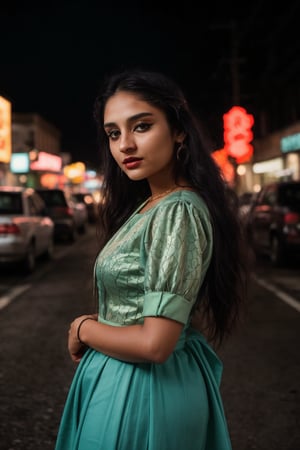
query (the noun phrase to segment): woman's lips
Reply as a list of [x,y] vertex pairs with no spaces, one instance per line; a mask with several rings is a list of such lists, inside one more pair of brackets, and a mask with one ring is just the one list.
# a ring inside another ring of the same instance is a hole
[[143,159],[133,158],[126,158],[123,163],[127,169],[134,169],[138,167],[141,164],[142,160]]

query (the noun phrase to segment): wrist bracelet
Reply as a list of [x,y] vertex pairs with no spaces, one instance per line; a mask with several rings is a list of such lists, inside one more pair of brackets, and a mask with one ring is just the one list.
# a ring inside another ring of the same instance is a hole
[[96,320],[90,317],[87,317],[83,319],[78,326],[77,331],[77,338],[80,343],[84,345],[87,345],[82,341],[81,341],[80,337],[79,333],[80,335],[80,329],[83,323],[87,320]]

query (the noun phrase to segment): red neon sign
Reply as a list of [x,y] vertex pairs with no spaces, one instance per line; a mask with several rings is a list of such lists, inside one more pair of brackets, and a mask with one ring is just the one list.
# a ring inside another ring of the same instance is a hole
[[217,164],[220,168],[223,176],[226,181],[230,184],[232,184],[234,180],[234,168],[233,166],[228,159],[228,155],[225,149],[221,149],[213,152],[212,151],[212,156]]
[[224,149],[226,150],[227,154],[235,158],[238,163],[248,161],[252,157],[253,151],[253,147],[250,143],[253,139],[253,133],[251,129],[254,123],[254,119],[252,115],[247,113],[245,109],[239,106],[233,106],[227,113],[223,115],[224,133]]

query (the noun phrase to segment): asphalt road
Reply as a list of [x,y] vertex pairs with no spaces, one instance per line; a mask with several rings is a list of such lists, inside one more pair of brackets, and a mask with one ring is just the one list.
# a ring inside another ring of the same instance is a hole
[[[97,250],[94,228],[90,228],[89,233],[70,246],[60,246],[53,262],[44,264],[34,276],[22,279],[24,291],[0,310],[0,450],[53,450],[58,426],[67,392],[76,367],[69,358],[66,347],[67,331],[70,322],[76,315],[93,311],[93,265]],[[224,364],[224,369],[221,389],[234,450],[300,450],[300,407],[299,396],[300,362],[299,344],[300,330],[300,313],[269,290],[254,281],[250,282],[247,311],[240,327],[218,352]],[[0,273],[0,285],[16,280],[14,275]],[[4,296],[0,291],[0,303]]]

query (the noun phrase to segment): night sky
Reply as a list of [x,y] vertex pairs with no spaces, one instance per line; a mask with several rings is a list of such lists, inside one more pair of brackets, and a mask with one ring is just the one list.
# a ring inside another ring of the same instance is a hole
[[62,151],[70,152],[74,161],[80,160],[97,165],[96,131],[92,116],[93,104],[103,77],[115,69],[138,66],[163,71],[178,81],[205,124],[215,143],[216,149],[221,145],[222,117],[235,102],[245,106],[250,112],[254,112],[259,93],[270,78],[279,79],[289,76],[288,69],[299,67],[300,46],[298,21],[300,10],[299,1],[287,2],[271,9],[267,1],[254,1],[247,4],[239,2],[211,2],[207,4],[188,0],[175,7],[172,2],[121,2],[69,1],[51,2],[51,6],[45,6],[43,2],[20,2],[11,0],[0,7],[1,17],[0,37],[1,47],[0,82],[0,94],[12,101],[13,112],[35,112],[56,126],[62,132]]

